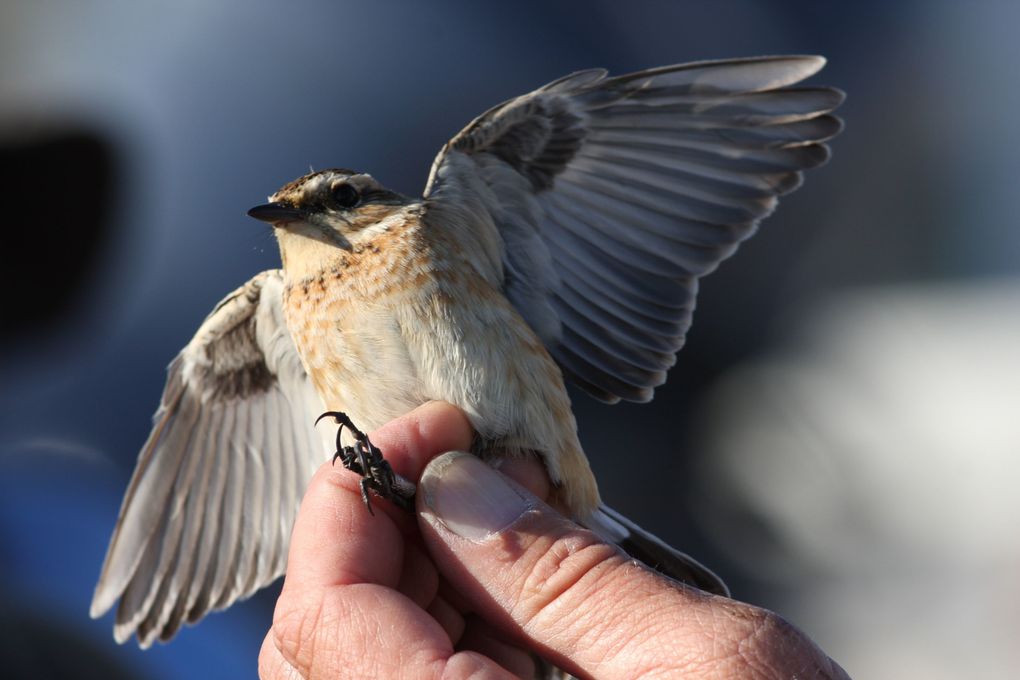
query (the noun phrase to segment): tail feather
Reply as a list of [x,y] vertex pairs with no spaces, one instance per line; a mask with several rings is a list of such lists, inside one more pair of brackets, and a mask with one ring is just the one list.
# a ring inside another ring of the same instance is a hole
[[693,558],[673,548],[657,537],[638,526],[631,521],[605,505],[601,505],[583,524],[606,540],[616,544],[631,556],[664,575],[707,592],[728,597],[730,593],[728,587],[716,574]]

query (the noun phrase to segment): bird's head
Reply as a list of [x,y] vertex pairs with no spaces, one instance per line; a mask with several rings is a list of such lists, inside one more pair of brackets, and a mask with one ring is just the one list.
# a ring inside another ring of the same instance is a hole
[[408,198],[387,189],[369,175],[351,170],[334,168],[311,173],[286,184],[269,198],[269,202],[250,209],[247,215],[273,225],[285,268],[293,274],[302,274],[298,270],[318,271],[337,255],[336,249],[350,250],[388,226],[390,219],[400,217],[404,208],[412,203]]

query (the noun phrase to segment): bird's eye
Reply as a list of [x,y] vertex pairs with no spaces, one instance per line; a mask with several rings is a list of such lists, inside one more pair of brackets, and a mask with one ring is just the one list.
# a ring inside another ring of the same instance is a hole
[[348,183],[341,183],[332,188],[332,200],[339,206],[345,208],[351,208],[357,205],[361,198],[357,190]]

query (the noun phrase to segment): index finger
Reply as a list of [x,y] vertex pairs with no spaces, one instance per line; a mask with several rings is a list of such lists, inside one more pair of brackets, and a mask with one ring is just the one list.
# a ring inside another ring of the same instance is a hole
[[[373,583],[396,588],[403,559],[403,538],[395,520],[383,512],[369,513],[362,502],[357,475],[327,462],[317,471],[304,496],[292,533],[286,587],[323,587],[354,583]],[[406,415],[392,421],[369,436],[398,473],[415,481],[427,462],[435,456],[450,450],[467,450],[471,445],[472,431],[469,421],[459,409],[443,402],[430,402]]]

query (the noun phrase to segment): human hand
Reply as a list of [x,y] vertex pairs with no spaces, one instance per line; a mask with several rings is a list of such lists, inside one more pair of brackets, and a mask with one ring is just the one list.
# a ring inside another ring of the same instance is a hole
[[472,456],[443,452],[469,449],[473,432],[463,413],[446,403],[429,403],[370,435],[399,474],[420,481],[416,517],[380,501],[373,517],[363,506],[356,476],[327,463],[317,472],[305,496],[294,528],[286,580],[258,661],[262,679],[325,678],[528,678],[535,673],[532,651],[580,677],[629,678],[657,676],[695,678],[845,678],[849,677],[801,632],[771,612],[674,583],[651,572],[544,504],[550,487],[540,462],[509,461],[497,472]]

